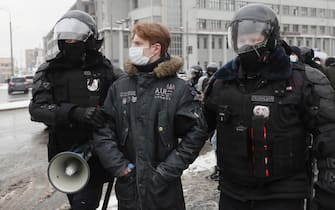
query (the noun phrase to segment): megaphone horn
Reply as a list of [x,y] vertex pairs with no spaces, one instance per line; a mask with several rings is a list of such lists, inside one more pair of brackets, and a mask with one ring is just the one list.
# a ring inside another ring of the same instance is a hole
[[92,154],[88,145],[84,145],[79,147],[72,151],[63,152],[58,154],[52,158],[49,164],[48,169],[48,175],[49,181],[52,185],[55,188],[59,191],[66,193],[74,193],[80,190],[86,185],[89,180],[90,174],[90,170],[89,166],[87,162]]

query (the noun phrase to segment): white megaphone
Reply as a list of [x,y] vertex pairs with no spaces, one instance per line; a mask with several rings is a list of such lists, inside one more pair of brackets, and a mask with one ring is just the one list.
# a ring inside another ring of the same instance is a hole
[[89,145],[86,144],[76,148],[72,151],[63,152],[58,154],[52,158],[49,164],[48,169],[48,175],[49,181],[52,185],[54,187],[59,191],[66,193],[73,193],[77,192],[83,188],[87,183],[90,177],[90,170],[89,166],[87,162],[92,155]]

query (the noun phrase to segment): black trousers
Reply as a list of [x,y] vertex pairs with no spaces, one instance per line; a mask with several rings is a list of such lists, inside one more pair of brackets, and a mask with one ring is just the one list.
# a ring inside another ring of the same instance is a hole
[[302,199],[279,199],[261,200],[257,200],[242,202],[244,201],[237,200],[221,193],[220,195],[219,210],[304,210],[304,200]]

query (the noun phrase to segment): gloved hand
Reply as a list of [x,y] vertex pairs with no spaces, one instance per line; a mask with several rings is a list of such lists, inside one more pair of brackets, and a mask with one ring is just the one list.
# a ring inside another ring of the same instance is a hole
[[105,114],[103,110],[95,107],[90,107],[84,108],[80,107],[76,107],[72,112],[71,117],[74,121],[81,123],[93,125],[96,128],[100,128],[104,126],[105,120]]

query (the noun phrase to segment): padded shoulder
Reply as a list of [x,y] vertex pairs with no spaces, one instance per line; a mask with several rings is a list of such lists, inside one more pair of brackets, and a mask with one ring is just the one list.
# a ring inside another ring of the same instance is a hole
[[319,70],[309,66],[310,65],[306,65],[305,68],[306,75],[309,81],[313,83],[313,84],[326,85],[330,85],[330,81],[328,79],[326,75]]

